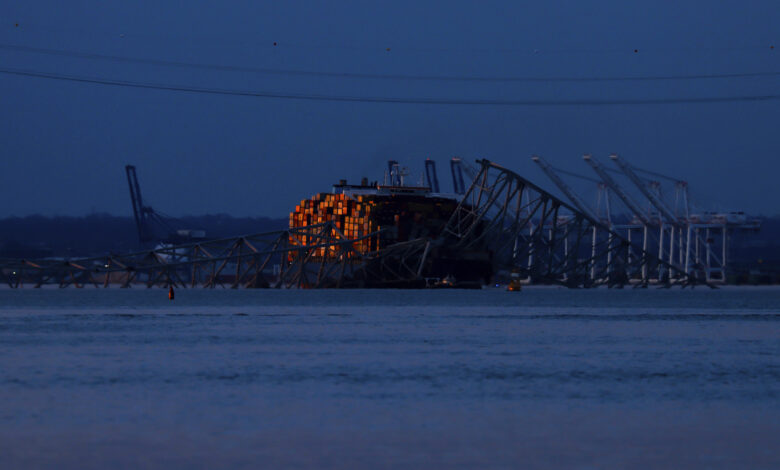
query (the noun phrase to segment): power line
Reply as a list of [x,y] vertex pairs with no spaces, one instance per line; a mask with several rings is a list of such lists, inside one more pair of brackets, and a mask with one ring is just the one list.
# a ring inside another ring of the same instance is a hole
[[653,98],[601,100],[581,99],[559,100],[527,100],[453,99],[355,96],[341,95],[326,95],[264,91],[236,90],[185,86],[76,76],[27,70],[0,68],[0,73],[4,74],[111,86],[205,94],[284,99],[318,101],[410,104],[449,105],[533,106],[597,106],[620,105],[677,104],[683,103],[694,104],[705,103],[750,102],[776,100],[780,99],[780,95],[751,95],[695,98],[687,97],[651,99]]
[[715,74],[667,75],[645,76],[614,76],[568,77],[556,76],[542,77],[520,76],[474,76],[440,75],[382,74],[347,72],[330,72],[296,69],[282,69],[185,62],[111,55],[86,52],[61,50],[0,43],[0,49],[40,54],[91,60],[102,60],[123,63],[143,64],[157,66],[233,72],[245,72],[275,75],[328,77],[358,79],[393,80],[426,81],[494,82],[614,82],[690,80],[771,77],[780,76],[780,72],[747,72]]

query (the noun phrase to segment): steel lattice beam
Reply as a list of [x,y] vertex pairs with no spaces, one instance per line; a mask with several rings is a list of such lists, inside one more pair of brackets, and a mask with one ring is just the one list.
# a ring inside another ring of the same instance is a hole
[[477,249],[490,250],[497,269],[515,270],[524,274],[530,282],[559,283],[574,287],[587,287],[597,285],[621,286],[630,283],[645,285],[649,282],[647,272],[662,267],[674,276],[663,281],[679,280],[684,284],[694,282],[685,273],[652,255],[591,216],[565,203],[519,175],[490,161],[480,160],[480,170],[444,230],[454,240],[453,244],[463,249]]

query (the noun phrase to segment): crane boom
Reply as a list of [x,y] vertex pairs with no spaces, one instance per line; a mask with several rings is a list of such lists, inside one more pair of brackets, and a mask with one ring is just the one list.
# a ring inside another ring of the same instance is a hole
[[426,177],[428,185],[433,193],[439,193],[440,191],[439,183],[436,171],[435,161],[426,158],[425,163],[425,169]]
[[534,154],[531,158],[553,182],[569,199],[576,208],[590,217],[594,220],[600,220],[595,214],[573,190],[573,189],[562,180],[552,167],[541,157]]
[[666,217],[668,222],[677,224],[678,220],[673,211],[662,201],[658,195],[649,190],[642,180],[633,170],[630,164],[622,159],[616,154],[611,154],[610,158],[632,182],[661,214]]
[[[171,217],[159,213],[151,207],[144,204],[142,197],[135,166],[126,164],[125,169],[131,198],[133,213],[137,228],[139,241],[142,245],[148,242],[178,243],[205,238],[205,232],[201,230],[181,229],[172,226],[170,222],[176,220]],[[168,234],[160,236],[160,232]]]
[[650,225],[650,220],[641,208],[614,180],[601,165],[601,164],[590,155],[588,153],[582,157],[591,167],[607,186],[609,186],[614,192],[635,215],[646,225]]
[[150,231],[148,227],[148,216],[152,208],[144,207],[135,167],[132,165],[126,165],[125,168],[133,210],[140,243],[145,243],[151,240]]
[[453,157],[450,163],[453,181],[453,190],[455,194],[465,194],[466,190],[463,175],[463,165],[462,160],[458,157]]

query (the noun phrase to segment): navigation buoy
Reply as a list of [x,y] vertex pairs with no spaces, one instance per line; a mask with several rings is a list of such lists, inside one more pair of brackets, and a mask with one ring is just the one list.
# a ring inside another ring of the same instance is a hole
[[515,269],[513,269],[510,275],[510,281],[507,287],[507,291],[513,292],[517,292],[521,291],[522,287],[520,277],[520,273]]
[[168,296],[169,300],[174,300],[174,296],[175,296],[173,287],[171,286],[169,287]]

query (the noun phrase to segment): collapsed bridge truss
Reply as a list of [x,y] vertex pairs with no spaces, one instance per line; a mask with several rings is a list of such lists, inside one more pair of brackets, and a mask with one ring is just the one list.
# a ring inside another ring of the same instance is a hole
[[693,284],[695,280],[591,217],[563,202],[517,174],[487,160],[479,160],[480,169],[438,238],[416,238],[368,254],[355,249],[355,243],[381,234],[377,231],[355,239],[347,238],[332,221],[266,233],[177,245],[163,245],[155,249],[127,254],[69,260],[0,260],[0,278],[11,287],[55,285],[62,287],[96,287],[144,285],[148,287],[265,287],[288,288],[359,287],[424,285],[431,269],[433,252],[445,251],[457,254],[488,253],[494,273],[517,272],[528,282],[558,284],[575,287],[646,285],[651,281],[648,274],[662,269],[671,274],[662,283]]
[[[179,245],[164,245],[155,249],[127,254],[69,260],[12,260],[0,261],[0,273],[10,287],[54,285],[80,287],[90,285],[106,287],[113,284],[128,287],[136,285],[171,287],[306,287],[341,287],[341,280],[353,278],[356,270],[363,265],[363,256],[352,247],[357,240],[346,237],[330,222],[293,229]],[[377,235],[374,233],[360,239]]]
[[587,287],[599,285],[620,286],[630,283],[646,286],[650,281],[648,274],[663,266],[671,276],[660,281],[667,283],[677,279],[683,285],[692,284],[695,280],[647,251],[642,246],[632,242],[599,221],[562,201],[519,175],[488,160],[479,160],[480,169],[449,222],[445,231],[454,239],[453,245],[466,249],[489,249],[497,268],[511,269],[524,275],[527,281],[539,283],[558,283],[574,287]]

